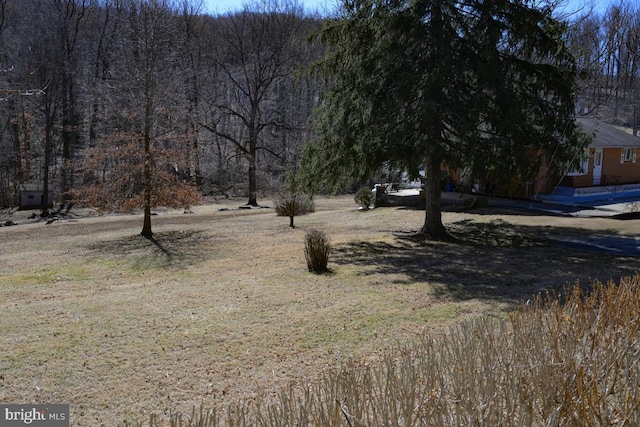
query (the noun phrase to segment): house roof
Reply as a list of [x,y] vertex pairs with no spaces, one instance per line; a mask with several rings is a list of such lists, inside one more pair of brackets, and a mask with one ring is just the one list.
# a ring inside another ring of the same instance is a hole
[[36,182],[27,182],[29,183],[24,183],[20,185],[20,191],[42,192],[43,190],[42,185],[43,187],[42,183]]
[[634,135],[629,131],[624,128],[618,127],[604,122],[594,118],[587,118],[582,117],[577,119],[577,121],[587,133],[595,132],[595,136],[590,146],[592,148],[615,148],[640,147],[640,137]]

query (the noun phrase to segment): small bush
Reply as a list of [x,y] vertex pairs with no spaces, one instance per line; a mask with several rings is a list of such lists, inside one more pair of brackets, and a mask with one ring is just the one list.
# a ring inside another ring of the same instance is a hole
[[312,198],[306,194],[297,194],[291,193],[287,195],[280,194],[275,201],[276,214],[279,216],[286,216],[290,218],[290,227],[294,228],[294,217],[314,212],[315,208]]
[[305,236],[305,256],[308,268],[309,271],[319,273],[328,271],[327,267],[330,249],[330,240],[325,233],[319,230],[312,229],[307,232]]
[[294,229],[294,217],[314,212],[315,208],[311,192],[303,187],[299,175],[288,171],[285,184],[283,190],[279,192],[274,202],[277,215],[290,217],[290,227]]
[[315,211],[315,204],[309,195],[303,194],[299,194],[297,195],[279,195],[275,201],[275,208],[278,216],[297,216],[307,214]]
[[356,192],[354,199],[357,205],[364,210],[368,210],[375,203],[375,199],[374,194],[368,187],[364,187]]

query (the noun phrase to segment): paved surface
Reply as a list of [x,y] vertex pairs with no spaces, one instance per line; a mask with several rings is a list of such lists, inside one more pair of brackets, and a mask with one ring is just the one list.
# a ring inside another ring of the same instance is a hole
[[[490,206],[500,206],[526,210],[540,211],[558,215],[581,217],[620,217],[620,219],[631,219],[635,216],[640,217],[640,212],[631,212],[633,202],[616,203],[597,205],[579,205],[552,203],[537,201],[516,200],[504,199],[492,199],[488,202]],[[640,202],[636,202],[638,210],[640,208]]]
[[[635,211],[640,209],[640,202],[635,200],[616,203],[596,205],[583,205],[579,206],[558,204],[534,201],[526,201],[503,199],[490,199],[489,206],[500,206],[515,209],[544,212],[549,214],[576,217],[607,217],[622,220],[633,220],[640,221],[640,212]],[[548,234],[544,237],[553,244],[577,250],[621,256],[640,257],[640,236],[634,235],[623,235],[601,234],[596,233],[582,236],[573,236]]]
[[640,257],[640,238],[633,236],[590,235],[588,236],[575,237],[563,236],[559,237],[553,236],[547,236],[547,239],[555,245],[583,251],[600,253],[628,257]]
[[[580,217],[618,217],[621,219],[631,219],[640,218],[640,198],[620,198],[598,202],[582,202],[577,204],[574,198],[569,197],[563,198],[557,198],[552,201],[493,198],[489,197],[488,202],[489,206],[545,212],[549,214]],[[442,192],[442,198],[443,204],[451,203],[454,204],[464,204],[463,200],[469,196],[458,193],[452,193]],[[404,190],[392,194],[400,196],[411,195],[418,195],[417,190]]]

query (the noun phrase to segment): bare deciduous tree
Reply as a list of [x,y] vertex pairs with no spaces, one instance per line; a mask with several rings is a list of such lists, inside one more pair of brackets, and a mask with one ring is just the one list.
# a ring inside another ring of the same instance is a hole
[[574,20],[568,41],[576,55],[578,65],[581,71],[580,89],[577,101],[579,113],[593,115],[607,121],[631,127],[637,130],[638,112],[637,97],[638,93],[640,34],[640,21],[638,17],[640,9],[632,4],[624,1],[610,4],[603,12],[593,11]]
[[257,167],[259,150],[264,150],[277,157],[281,155],[263,143],[268,131],[291,128],[291,124],[284,122],[276,109],[277,87],[280,82],[290,78],[300,58],[295,45],[301,32],[302,10],[296,2],[281,3],[277,0],[269,0],[264,2],[246,6],[242,12],[221,17],[216,22],[214,45],[216,49],[215,63],[220,71],[221,82],[208,99],[211,110],[210,120],[202,125],[216,136],[233,145],[248,163],[248,205],[257,206]]
[[181,171],[187,168],[184,155],[189,136],[183,132],[182,124],[185,119],[184,96],[177,48],[180,44],[180,35],[177,29],[178,12],[170,0],[126,0],[119,16],[120,22],[118,71],[112,71],[109,77],[112,89],[109,95],[112,117],[97,145],[86,152],[83,170],[88,180],[79,194],[87,203],[107,209],[142,209],[144,213],[142,236],[152,237],[151,210],[157,206],[187,208],[198,199],[196,189],[181,177]]

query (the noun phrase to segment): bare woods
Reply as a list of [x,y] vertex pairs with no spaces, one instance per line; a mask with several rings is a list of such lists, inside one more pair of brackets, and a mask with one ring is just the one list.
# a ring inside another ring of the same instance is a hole
[[87,203],[107,209],[142,208],[145,204],[190,206],[203,193],[245,195],[250,204],[258,204],[258,191],[271,190],[298,161],[301,146],[311,137],[306,123],[320,85],[301,70],[320,55],[319,47],[308,42],[309,34],[320,24],[318,19],[307,14],[294,0],[259,1],[233,14],[210,16],[198,7],[201,2],[189,0],[0,0],[0,207],[17,207],[20,189],[36,189],[45,193],[41,208],[46,212],[49,198],[58,203]]
[[[287,173],[299,165],[302,146],[313,139],[307,120],[320,99],[323,83],[305,70],[325,54],[319,42],[310,42],[310,36],[325,20],[306,11],[294,0],[255,0],[236,13],[213,16],[206,14],[197,0],[0,0],[0,208],[18,207],[20,190],[35,189],[43,193],[41,207],[44,214],[51,200],[64,204],[93,204],[112,211],[166,204],[187,208],[203,194],[244,196],[250,206],[259,204],[260,194],[277,192]],[[579,112],[638,129],[638,97],[640,93],[640,6],[622,1],[613,3],[605,10],[583,10],[563,18],[573,22],[565,40],[572,46],[582,72],[578,95]]]

